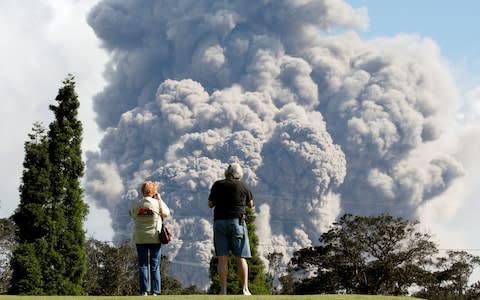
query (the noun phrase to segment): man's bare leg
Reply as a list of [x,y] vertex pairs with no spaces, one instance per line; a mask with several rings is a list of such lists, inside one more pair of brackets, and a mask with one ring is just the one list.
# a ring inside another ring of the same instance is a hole
[[217,268],[219,276],[219,280],[220,290],[219,294],[227,294],[227,286],[228,266],[228,256],[218,256],[218,264]]
[[240,257],[236,257],[236,261],[240,279],[240,283],[241,283],[243,295],[251,295],[251,294],[248,287],[248,265],[245,258]]

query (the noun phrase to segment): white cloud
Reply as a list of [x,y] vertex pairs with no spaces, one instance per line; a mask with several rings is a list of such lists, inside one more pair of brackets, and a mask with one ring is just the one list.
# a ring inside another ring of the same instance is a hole
[[[99,43],[92,30],[86,23],[86,14],[97,1],[93,0],[77,1],[72,0],[58,1],[45,0],[25,1],[6,0],[0,2],[0,16],[3,26],[0,27],[0,52],[3,62],[0,72],[0,96],[2,100],[2,115],[0,127],[0,138],[5,142],[0,150],[2,162],[0,190],[2,191],[0,217],[6,217],[12,214],[19,201],[18,189],[20,182],[24,156],[23,147],[34,122],[41,121],[47,127],[54,115],[48,108],[55,98],[64,78],[70,73],[74,75],[81,104],[78,117],[83,121],[84,133],[83,150],[97,150],[101,136],[94,121],[92,102],[93,95],[102,89],[105,83],[102,75],[107,56],[105,52],[99,48]],[[90,209],[94,214],[95,207]],[[99,219],[90,218],[91,221]]]
[[[457,158],[464,168],[464,175],[459,179],[444,193],[436,197],[420,209],[419,216],[423,226],[429,229],[434,235],[441,249],[464,249],[474,255],[480,255],[480,242],[473,237],[478,235],[478,217],[477,213],[480,209],[478,198],[480,191],[478,180],[480,176],[480,162],[478,158],[480,151],[480,112],[475,109],[480,99],[478,95],[479,87],[463,91],[458,113],[459,118],[457,123],[451,127],[442,139],[432,145],[430,151],[434,152],[439,149],[444,149]],[[476,281],[480,276],[480,270],[476,270],[471,279]]]

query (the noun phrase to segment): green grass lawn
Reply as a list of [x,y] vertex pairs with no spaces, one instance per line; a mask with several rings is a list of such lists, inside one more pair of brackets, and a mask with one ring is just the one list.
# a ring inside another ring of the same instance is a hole
[[[180,299],[195,300],[205,300],[209,299],[228,300],[246,299],[253,300],[286,300],[290,299],[299,300],[407,300],[418,299],[420,298],[406,297],[380,296],[356,295],[277,295],[270,295],[252,296],[248,297],[240,295],[230,295],[226,296],[210,295],[163,295],[158,299],[167,300],[176,300]],[[11,300],[92,300],[112,300],[119,299],[123,300],[136,299],[157,299],[152,296],[145,297],[137,296],[0,296],[0,299]]]

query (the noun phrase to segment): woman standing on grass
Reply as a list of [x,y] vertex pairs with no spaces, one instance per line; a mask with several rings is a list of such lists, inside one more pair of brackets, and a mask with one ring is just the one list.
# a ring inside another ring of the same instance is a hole
[[157,190],[157,185],[151,181],[147,181],[143,183],[141,190],[143,198],[133,203],[130,208],[129,214],[134,221],[133,235],[133,239],[136,245],[139,269],[139,281],[141,294],[146,296],[150,293],[158,296],[161,292],[160,265],[161,255],[161,244],[159,238],[159,233],[162,226],[162,218],[167,218],[170,214],[170,210],[160,197]]

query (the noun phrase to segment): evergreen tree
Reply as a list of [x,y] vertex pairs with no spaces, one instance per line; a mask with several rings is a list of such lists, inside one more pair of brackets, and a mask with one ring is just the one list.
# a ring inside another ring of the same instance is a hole
[[[249,273],[248,279],[249,281],[249,290],[254,294],[269,294],[269,290],[267,282],[267,278],[264,265],[259,255],[258,250],[259,239],[256,234],[255,217],[253,210],[247,207],[246,210],[246,215],[247,227],[252,257],[252,258],[248,259]],[[227,290],[229,294],[241,294],[242,290],[236,266],[235,258],[230,252],[229,259],[229,271],[227,279]],[[218,261],[217,257],[213,256],[210,263],[209,273],[212,283],[208,292],[212,294],[218,293],[219,289],[219,279],[217,269]]]
[[56,225],[54,229],[58,237],[57,244],[62,260],[57,271],[61,274],[57,288],[57,294],[72,294],[77,295],[82,293],[83,278],[86,271],[86,255],[85,251],[86,245],[85,233],[83,229],[83,222],[88,212],[88,207],[83,201],[80,179],[83,175],[84,167],[81,148],[83,126],[78,119],[78,109],[80,104],[75,89],[74,77],[70,74],[63,82],[64,86],[60,89],[56,99],[59,105],[49,105],[55,116],[55,120],[49,125],[49,156],[54,171],[51,172],[52,194],[55,210],[54,216]]
[[249,238],[251,249],[252,257],[249,261],[249,287],[250,291],[254,294],[269,294],[270,292],[267,281],[267,275],[265,271],[265,267],[260,257],[258,250],[259,243],[259,239],[256,233],[255,219],[256,219],[255,215],[252,209],[246,208],[247,216],[247,229],[249,234]]
[[13,217],[18,229],[18,247],[12,257],[12,285],[11,292],[17,294],[77,295],[82,293],[82,282],[86,269],[85,236],[83,228],[83,221],[88,211],[86,204],[82,201],[82,190],[80,186],[80,179],[83,174],[84,166],[81,157],[82,125],[77,118],[79,103],[75,90],[74,76],[69,75],[63,82],[64,86],[60,89],[56,99],[58,106],[50,105],[55,117],[54,121],[50,124],[48,134],[40,123],[35,123],[30,139],[25,145],[24,169],[20,189],[20,204]]
[[[48,270],[49,260],[46,242],[49,238],[50,228],[52,224],[51,214],[52,200],[50,189],[50,177],[51,167],[48,155],[48,143],[45,129],[41,123],[35,123],[25,147],[24,169],[20,189],[20,203],[13,217],[17,230],[18,247],[13,253],[13,257],[11,262],[12,272],[11,293],[18,294],[44,294],[45,281],[43,271]],[[43,256],[46,252],[48,256]]]

